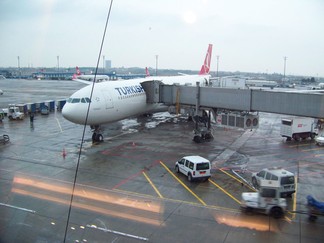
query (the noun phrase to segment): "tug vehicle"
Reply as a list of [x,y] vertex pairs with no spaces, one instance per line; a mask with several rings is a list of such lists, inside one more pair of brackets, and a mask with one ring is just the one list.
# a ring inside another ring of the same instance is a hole
[[241,196],[242,197],[241,202],[241,210],[248,213],[253,212],[257,212],[272,216],[275,218],[282,218],[285,213],[287,206],[286,199],[280,197],[280,185],[278,181],[266,180],[260,180],[260,187],[259,191],[255,192],[243,192]]

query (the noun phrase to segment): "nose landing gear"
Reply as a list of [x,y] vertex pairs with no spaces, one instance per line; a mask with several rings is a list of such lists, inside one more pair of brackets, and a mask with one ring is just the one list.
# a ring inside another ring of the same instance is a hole
[[103,142],[104,138],[103,140],[103,135],[101,134],[101,130],[100,125],[94,125],[96,126],[91,126],[91,129],[93,129],[92,142],[93,143]]

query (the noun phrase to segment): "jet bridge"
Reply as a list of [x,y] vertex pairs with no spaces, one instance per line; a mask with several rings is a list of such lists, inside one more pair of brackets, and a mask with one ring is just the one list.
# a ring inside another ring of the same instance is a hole
[[[210,115],[206,124],[206,115],[201,110],[209,110],[213,112],[216,118],[216,114],[222,111],[226,111],[226,116],[223,115],[222,124],[227,125],[245,128],[256,128],[258,125],[258,117],[248,114],[252,112],[262,112],[282,114],[307,117],[320,118],[324,118],[324,94],[319,91],[318,92],[296,91],[297,92],[288,91],[253,89],[240,89],[218,88],[207,86],[200,86],[198,82],[196,86],[186,85],[165,85],[160,81],[156,80],[142,83],[143,88],[146,92],[148,103],[163,103],[169,106],[183,107],[185,106],[195,110],[194,119],[196,123],[196,132],[202,134],[197,124],[203,119],[206,128],[210,130]],[[207,139],[211,138],[207,131]],[[227,112],[237,112],[233,114]],[[241,111],[243,115],[238,115]]]
[[262,112],[282,114],[307,117],[320,118],[324,118],[324,94],[320,91],[314,92],[305,90],[305,92],[299,91],[294,92],[290,91],[282,91],[254,89],[232,89],[208,87],[192,86],[162,85],[159,88],[159,102],[169,105],[176,105],[178,101],[182,105],[196,105],[197,97],[199,98],[199,104],[201,107],[205,107],[221,109],[233,111],[258,112]]

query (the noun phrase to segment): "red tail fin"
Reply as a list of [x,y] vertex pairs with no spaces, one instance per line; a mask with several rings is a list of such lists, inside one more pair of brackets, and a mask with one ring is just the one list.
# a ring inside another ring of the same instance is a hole
[[81,72],[79,68],[78,67],[77,65],[76,67],[76,74],[77,76],[81,75]]
[[150,75],[148,68],[146,67],[145,69],[146,73],[146,77],[149,77]]
[[199,73],[199,75],[202,75],[209,74],[211,61],[212,51],[212,44],[209,44],[208,48],[204,62],[204,64],[203,64]]

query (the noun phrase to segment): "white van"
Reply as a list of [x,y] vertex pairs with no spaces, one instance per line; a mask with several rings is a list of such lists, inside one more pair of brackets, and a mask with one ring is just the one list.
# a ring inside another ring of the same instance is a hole
[[178,173],[182,173],[187,176],[188,180],[192,181],[196,179],[207,180],[209,179],[211,175],[210,171],[211,167],[210,161],[200,156],[195,155],[193,156],[188,156],[184,157],[175,163],[175,169]]
[[276,167],[272,167],[274,168],[267,168],[260,171],[252,174],[252,183],[254,187],[259,188],[260,184],[261,184],[261,180],[268,180],[270,185],[272,181],[278,181],[280,186],[280,193],[281,197],[290,197],[294,192],[295,194],[295,179],[294,174],[284,169]]

